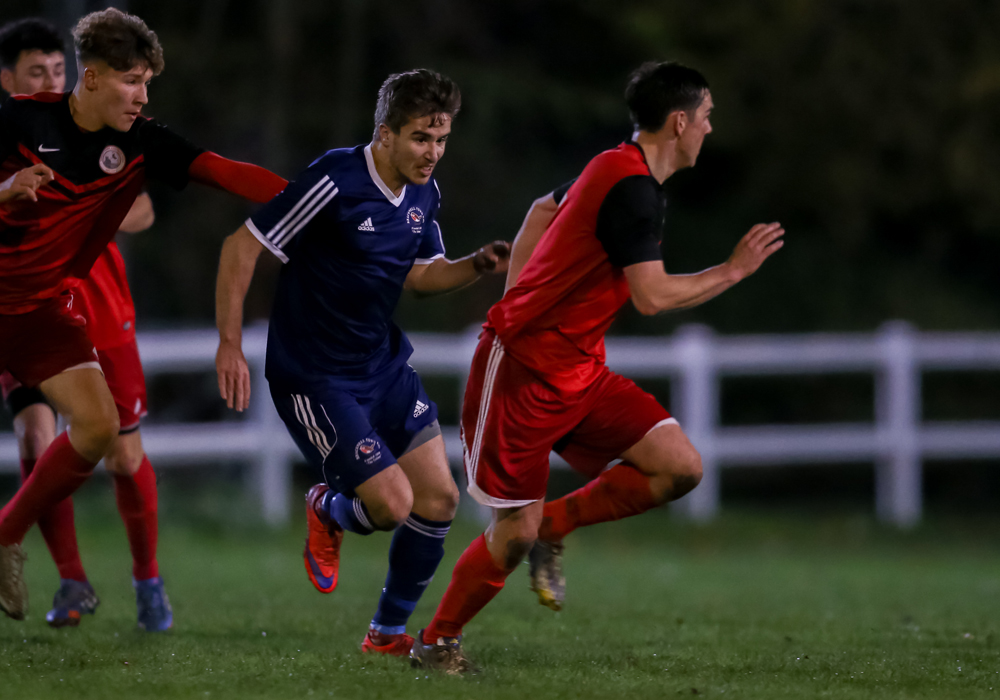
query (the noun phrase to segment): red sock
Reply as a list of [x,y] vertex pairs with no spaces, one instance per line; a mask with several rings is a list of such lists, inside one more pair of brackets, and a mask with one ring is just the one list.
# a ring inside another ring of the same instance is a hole
[[[61,579],[70,579],[82,582],[87,580],[79,554],[74,519],[73,503],[71,498],[65,498],[38,519],[39,528],[58,570]],[[34,468],[36,460],[21,459],[22,483],[27,480]]]
[[642,513],[656,506],[650,488],[650,479],[633,466],[623,462],[604,472],[585,486],[559,499],[545,504],[542,524],[539,530],[539,539],[557,542],[578,527],[617,520]]
[[461,635],[463,627],[500,592],[510,571],[506,571],[495,564],[486,544],[485,537],[481,534],[466,550],[456,564],[451,581],[433,619],[423,633],[423,643],[431,643],[439,637],[456,637]]
[[62,432],[37,461],[29,477],[0,513],[0,545],[5,546],[21,542],[29,529],[44,514],[61,501],[70,496],[91,474],[95,465],[76,452],[69,440],[67,433]]
[[138,580],[153,578],[159,575],[156,554],[158,533],[156,476],[147,457],[143,454],[143,460],[138,470],[131,476],[113,474],[117,505],[125,526],[133,559],[133,577]]

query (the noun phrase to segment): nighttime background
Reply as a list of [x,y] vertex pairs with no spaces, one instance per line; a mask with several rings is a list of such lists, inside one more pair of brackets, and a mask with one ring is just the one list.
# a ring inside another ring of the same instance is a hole
[[[629,71],[646,59],[675,59],[701,69],[711,84],[716,111],[698,166],[671,177],[664,251],[668,272],[693,272],[723,261],[739,237],[756,222],[780,220],[788,230],[786,246],[753,277],[697,310],[644,319],[628,304],[612,333],[666,334],[685,322],[707,323],[720,333],[871,331],[888,319],[904,319],[923,330],[988,330],[1000,326],[1000,278],[994,270],[1000,249],[1000,42],[1000,4],[983,0],[894,0],[622,1],[388,2],[305,0],[174,0],[170,3],[133,0],[125,8],[143,17],[163,42],[167,68],[152,84],[147,112],[201,146],[293,176],[323,151],[370,140],[376,91],[388,73],[423,66],[451,75],[463,89],[463,107],[436,175],[444,197],[440,219],[450,256],[462,256],[491,239],[513,238],[531,201],[577,175],[591,157],[629,137],[631,129],[622,94]],[[229,196],[192,185],[182,194],[152,183],[157,222],[149,232],[118,239],[126,257],[141,329],[212,325],[214,282],[220,243],[252,210]],[[872,378],[863,376],[725,380],[721,410],[724,424],[871,421]],[[727,474],[724,488],[790,498],[813,489],[819,499],[853,493],[868,504],[872,486],[869,466],[839,468]],[[425,301],[405,296],[396,316],[405,330],[460,331],[480,322],[503,289],[495,278],[457,293]],[[924,416],[933,419],[1000,418],[994,372],[925,376]],[[151,421],[225,417],[211,377],[151,378]],[[964,506],[1000,491],[994,464],[926,465],[928,505],[952,489]],[[0,20],[41,13],[68,27],[73,18],[107,3],[25,0],[0,6]],[[247,321],[266,319],[279,262],[264,254],[247,301]],[[455,424],[454,387],[431,379],[427,388],[440,401],[443,421]],[[646,386],[667,401],[669,382]]]

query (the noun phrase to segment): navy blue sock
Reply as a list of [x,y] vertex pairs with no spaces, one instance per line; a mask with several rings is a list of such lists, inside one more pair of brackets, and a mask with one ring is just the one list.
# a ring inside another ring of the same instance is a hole
[[345,530],[364,535],[370,534],[374,531],[368,511],[363,502],[358,498],[350,498],[342,494],[329,491],[324,495],[321,506],[328,514],[333,519]]
[[376,614],[371,623],[372,628],[384,634],[399,634],[405,632],[406,624],[424,591],[431,581],[444,553],[444,540],[452,521],[432,521],[411,513],[407,520],[396,530],[391,543],[389,555],[389,570]]

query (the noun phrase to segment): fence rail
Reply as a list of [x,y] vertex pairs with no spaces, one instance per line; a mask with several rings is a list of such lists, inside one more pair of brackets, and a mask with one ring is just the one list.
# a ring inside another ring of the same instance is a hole
[[[926,370],[1000,370],[1000,333],[922,333],[901,322],[889,322],[873,334],[829,334],[718,336],[705,326],[683,326],[672,337],[607,339],[608,366],[632,378],[666,378],[672,380],[672,410],[703,457],[703,483],[679,503],[690,517],[700,520],[712,519],[720,507],[720,470],[725,468],[788,464],[874,462],[876,466],[875,507],[880,518],[905,527],[920,520],[922,505],[922,461],[928,459],[1000,457],[1000,421],[922,422],[921,375]],[[146,450],[159,466],[239,460],[248,463],[250,480],[267,522],[278,523],[287,520],[291,498],[291,466],[299,454],[272,406],[263,375],[266,330],[258,326],[246,330],[243,349],[252,369],[253,390],[250,408],[243,420],[192,424],[152,424],[142,428]],[[868,372],[875,376],[875,419],[873,423],[721,427],[719,416],[720,381],[723,377],[827,374]],[[218,335],[207,330],[141,332],[138,340],[146,374],[212,371]],[[458,377],[461,397],[476,342],[476,331],[463,334],[410,334],[415,351],[411,363],[421,374]],[[13,471],[17,463],[16,445],[10,434],[0,436],[0,470]],[[461,450],[455,426],[443,428],[450,460],[460,464]],[[553,466],[566,466],[554,457]]]

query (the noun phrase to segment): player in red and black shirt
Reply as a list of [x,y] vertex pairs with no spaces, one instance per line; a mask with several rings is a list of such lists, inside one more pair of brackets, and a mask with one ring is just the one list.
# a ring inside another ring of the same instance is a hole
[[[547,569],[546,579],[561,577],[558,565],[562,537],[577,527],[633,516],[691,491],[701,479],[700,457],[677,423],[653,397],[605,366],[604,335],[620,308],[630,300],[644,315],[697,306],[749,276],[783,244],[780,224],[757,224],[742,238],[727,262],[694,275],[667,275],[660,250],[666,204],[662,183],[678,169],[693,166],[710,127],[712,101],[707,82],[697,71],[672,63],[649,63],[632,74],[625,96],[637,129],[632,140],[593,159],[566,192],[542,236],[531,215],[511,255],[516,281],[490,312],[473,361],[463,406],[462,433],[469,493],[493,511],[492,526],[463,553],[433,620],[415,643],[411,654],[422,664],[459,674],[473,668],[460,648],[461,629],[501,590],[508,575],[530,551],[534,569]],[[593,479],[585,488],[545,505],[549,451],[557,450],[573,467]],[[561,605],[561,580],[541,600],[554,607]],[[529,256],[517,249],[539,240]],[[537,539],[545,545],[532,551]]]
[[268,201],[286,185],[283,179],[259,167],[233,162],[197,148],[156,121],[141,117],[149,80],[163,69],[163,56],[156,35],[137,17],[110,9],[83,17],[74,32],[80,78],[73,93],[12,97],[0,110],[0,367],[27,387],[38,386],[69,426],[37,461],[34,470],[13,499],[0,512],[0,606],[10,617],[23,618],[28,599],[22,576],[24,556],[18,543],[40,516],[71,494],[86,478],[118,437],[121,422],[83,318],[74,307],[73,295],[120,226],[148,176],[180,188],[192,179],[258,202]]

